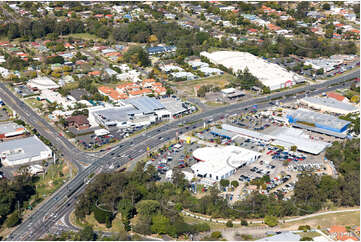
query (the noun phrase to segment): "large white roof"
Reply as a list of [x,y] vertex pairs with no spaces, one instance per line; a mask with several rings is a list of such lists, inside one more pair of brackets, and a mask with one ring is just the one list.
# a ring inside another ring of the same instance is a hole
[[309,139],[310,138],[303,134],[303,130],[293,128],[289,128],[281,127],[283,128],[278,128],[272,132],[272,136],[273,134],[275,141],[272,143],[282,145],[283,142],[286,146],[288,143],[291,147],[293,145],[297,146],[297,149],[301,151],[307,152],[313,154],[318,154],[325,150],[326,148],[330,146],[330,143],[325,142],[317,140],[318,141]]
[[33,88],[37,88],[40,90],[51,89],[55,89],[60,87],[59,85],[54,82],[54,81],[47,77],[39,77],[32,79],[28,81],[28,85]]
[[278,65],[273,63],[270,63],[261,58],[246,52],[228,51],[218,51],[211,53],[205,52],[201,52],[201,56],[208,58],[212,62],[216,64],[220,64],[228,68],[232,68],[233,72],[236,73],[240,70],[244,70],[247,66],[250,73],[259,79],[264,85],[270,87],[272,91],[274,89],[278,89],[280,85],[285,83],[289,81],[293,82],[296,78],[298,80],[301,78],[293,72],[290,72]]
[[210,174],[208,173],[223,175],[245,163],[255,160],[261,153],[235,146],[223,146],[221,147],[207,147],[196,149],[193,153],[193,157],[204,162],[199,162],[190,167],[195,171],[200,174]]

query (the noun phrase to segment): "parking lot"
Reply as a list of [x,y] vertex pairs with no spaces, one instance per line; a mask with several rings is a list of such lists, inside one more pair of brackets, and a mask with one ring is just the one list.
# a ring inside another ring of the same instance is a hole
[[176,143],[164,148],[167,149],[161,149],[150,159],[146,162],[146,166],[153,165],[157,169],[162,181],[166,181],[166,177],[165,173],[169,170],[175,168],[179,168],[183,171],[192,172],[190,167],[197,162],[192,156],[192,152],[196,149],[202,146],[196,143],[192,143],[188,144],[188,143],[183,142],[181,143]]
[[123,135],[118,132],[114,132],[113,134],[98,136],[94,134],[90,134],[79,136],[76,137],[76,140],[79,145],[86,150],[95,149],[104,145],[115,142],[123,138]]

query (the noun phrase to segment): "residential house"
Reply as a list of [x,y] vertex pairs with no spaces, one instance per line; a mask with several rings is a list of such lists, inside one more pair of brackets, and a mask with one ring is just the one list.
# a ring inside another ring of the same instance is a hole
[[347,229],[343,226],[335,225],[333,226],[332,226],[328,229],[330,236],[333,240],[342,241],[351,240],[358,241],[358,240],[352,233],[347,231]]
[[77,129],[77,130],[81,130],[88,129],[90,126],[89,122],[86,116],[84,115],[75,115],[77,116],[72,116],[66,119],[67,126],[69,127],[73,127]]

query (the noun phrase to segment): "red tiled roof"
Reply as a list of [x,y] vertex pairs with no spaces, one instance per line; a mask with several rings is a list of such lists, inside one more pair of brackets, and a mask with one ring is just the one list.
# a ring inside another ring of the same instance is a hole
[[334,92],[328,92],[327,95],[330,99],[331,98],[338,100],[336,101],[342,101],[346,98],[345,97],[341,95]]
[[109,94],[108,95],[113,91],[115,90],[111,88],[106,86],[100,86],[99,88],[98,86],[98,90],[103,93],[105,94]]
[[335,226],[331,226],[330,229],[330,233],[342,233],[347,232],[346,228],[344,226],[334,225]]
[[88,75],[91,75],[96,76],[101,74],[101,72],[99,71],[91,71],[93,72],[89,72]]
[[78,124],[79,125],[89,124],[89,121],[88,121],[86,116],[84,115],[75,115],[77,116],[72,116],[66,119],[67,122],[74,122]]

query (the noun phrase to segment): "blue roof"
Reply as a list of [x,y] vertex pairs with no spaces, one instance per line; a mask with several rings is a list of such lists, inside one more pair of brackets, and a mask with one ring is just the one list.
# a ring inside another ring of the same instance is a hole
[[140,111],[146,114],[154,112],[156,110],[163,109],[165,108],[157,99],[144,96],[145,97],[137,97],[128,99],[123,102],[130,104],[131,104]]

